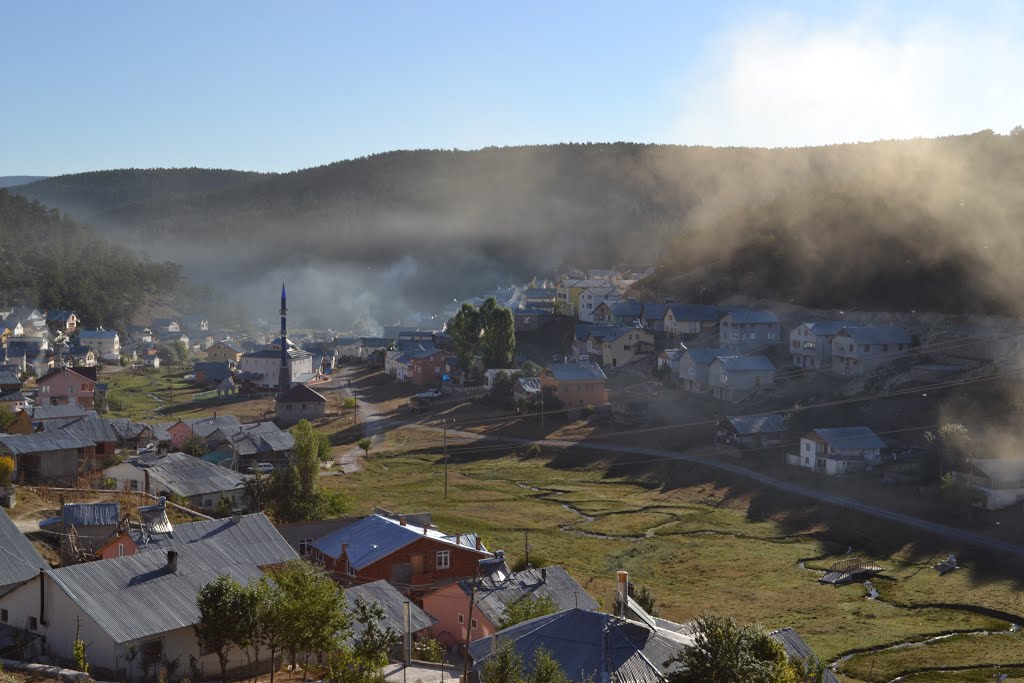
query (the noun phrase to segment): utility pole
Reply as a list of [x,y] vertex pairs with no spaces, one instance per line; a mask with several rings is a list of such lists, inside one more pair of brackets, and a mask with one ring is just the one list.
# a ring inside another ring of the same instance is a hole
[[469,653],[469,648],[471,637],[471,633],[475,600],[475,593],[480,572],[478,562],[476,571],[471,588],[471,592],[469,600],[468,617],[466,623],[465,655],[464,662],[463,683],[468,683],[469,665],[470,660]]
[[443,497],[447,500],[448,492],[448,458],[447,435],[447,424],[448,420],[444,419],[442,421],[444,448],[444,493]]

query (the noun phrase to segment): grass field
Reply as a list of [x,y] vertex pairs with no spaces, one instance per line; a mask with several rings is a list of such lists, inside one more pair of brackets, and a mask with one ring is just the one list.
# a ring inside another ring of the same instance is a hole
[[[773,627],[794,626],[824,660],[831,661],[849,651],[919,640],[951,631],[1007,630],[1007,620],[970,611],[974,605],[1019,615],[1023,610],[1017,585],[1009,578],[988,577],[967,568],[942,578],[925,566],[930,557],[951,549],[919,542],[878,558],[894,579],[874,582],[892,602],[867,600],[860,583],[838,588],[818,585],[816,567],[825,567],[864,535],[864,523],[805,501],[770,501],[734,483],[710,477],[703,469],[677,464],[675,473],[646,476],[596,454],[546,450],[536,457],[501,449],[451,456],[448,499],[442,498],[443,470],[438,453],[402,453],[384,448],[370,458],[366,472],[331,479],[329,485],[345,492],[361,513],[376,505],[397,511],[432,511],[437,524],[451,532],[479,531],[490,549],[504,549],[513,561],[523,556],[528,531],[531,561],[564,564],[601,604],[610,606],[616,570],[629,570],[633,582],[651,587],[665,617],[684,622],[708,610]],[[857,656],[843,666],[863,676],[877,657],[876,671],[913,670],[922,666],[915,656],[920,649],[941,662],[955,661],[960,640],[950,639],[928,645]],[[1006,636],[971,636],[977,663],[1019,663]],[[429,440],[397,431],[387,446],[429,447]],[[895,535],[885,545],[899,548],[899,529],[880,529],[877,533]],[[672,479],[672,486],[653,486],[647,481]],[[940,602],[965,608],[923,606]]]

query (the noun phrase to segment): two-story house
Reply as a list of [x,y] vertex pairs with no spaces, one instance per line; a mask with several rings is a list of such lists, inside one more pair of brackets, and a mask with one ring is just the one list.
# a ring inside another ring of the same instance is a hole
[[843,474],[862,470],[881,462],[881,452],[887,445],[868,427],[848,427],[844,428],[817,429],[801,437],[799,454],[795,456],[789,455],[787,459],[789,463],[806,469],[831,475]]
[[640,358],[651,354],[654,350],[654,336],[653,332],[640,328],[617,328],[616,332],[606,336],[602,343],[602,365],[607,368],[615,368],[632,362]]
[[403,516],[396,519],[374,514],[312,541],[312,559],[321,563],[344,582],[363,583],[384,579],[400,585],[415,587],[411,591],[422,592],[475,575],[479,560],[493,556],[474,533],[449,534],[432,527],[416,525]]
[[619,300],[621,296],[620,290],[614,285],[610,283],[606,283],[598,285],[592,285],[581,291],[578,298],[579,302],[578,319],[583,322],[594,322],[594,311],[603,303],[613,303]]
[[738,353],[745,353],[781,343],[781,327],[779,317],[772,311],[732,311],[723,316],[719,325],[719,336],[720,346]]
[[206,360],[212,362],[227,362],[238,363],[243,353],[242,348],[230,340],[220,340],[215,342],[206,349]]
[[80,322],[79,318],[75,312],[67,310],[54,310],[47,313],[47,325],[54,333],[68,335],[72,334],[77,328]]
[[845,324],[840,321],[813,321],[800,324],[790,332],[790,347],[789,351],[793,365],[801,368],[816,369],[826,369],[831,366],[832,358],[832,340]]
[[1024,501],[1024,458],[1018,457],[973,459],[968,462],[966,471],[959,471],[952,473],[955,479],[978,491],[978,495],[983,498],[987,509],[996,510],[1012,506]]
[[83,330],[78,333],[79,344],[90,348],[98,354],[102,358],[118,356],[121,347],[119,335],[116,331],[99,329],[97,330]]
[[709,305],[689,304],[671,304],[666,307],[663,320],[663,327],[666,334],[667,343],[672,344],[697,337],[704,333],[709,333],[715,330],[719,324],[720,314],[717,308]]
[[579,408],[600,405],[608,402],[608,395],[605,385],[607,378],[604,372],[596,363],[580,362],[573,364],[552,364],[543,370],[540,377],[542,391],[548,390],[568,408]]
[[832,359],[831,368],[834,373],[847,376],[861,375],[872,371],[892,361],[899,356],[904,355],[911,345],[912,337],[900,327],[857,327],[847,326],[838,331],[832,340]]
[[43,406],[60,405],[76,403],[86,408],[93,408],[96,388],[96,368],[80,367],[72,368],[66,367],[52,369],[37,380],[38,391],[35,404]]
[[407,380],[418,386],[426,386],[440,384],[448,352],[432,347],[425,349],[411,352],[407,355],[405,376]]
[[732,355],[727,349],[715,348],[684,348],[679,360],[679,379],[681,387],[685,390],[697,393],[706,391],[709,387],[709,379],[708,374],[710,365],[717,357]]
[[715,398],[728,401],[741,401],[761,388],[774,386],[775,368],[770,359],[764,356],[720,356],[711,362],[708,369],[708,384]]
[[590,360],[600,359],[603,354],[603,343],[606,338],[634,328],[623,326],[597,325],[575,325],[574,337],[571,356],[575,360],[583,358]]

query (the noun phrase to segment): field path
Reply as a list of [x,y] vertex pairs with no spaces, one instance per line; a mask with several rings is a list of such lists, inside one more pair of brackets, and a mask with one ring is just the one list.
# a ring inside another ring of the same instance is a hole
[[[813,488],[782,480],[733,463],[714,458],[661,449],[626,445],[618,443],[596,440],[529,439],[506,436],[493,436],[449,429],[448,434],[462,437],[470,441],[484,440],[520,444],[535,444],[571,448],[581,448],[684,461],[727,472],[752,480],[774,489],[914,528],[957,542],[1024,559],[1024,546],[994,538],[987,535],[930,521],[853,499],[817,490]],[[440,433],[442,428],[424,425],[407,425],[413,428]]]

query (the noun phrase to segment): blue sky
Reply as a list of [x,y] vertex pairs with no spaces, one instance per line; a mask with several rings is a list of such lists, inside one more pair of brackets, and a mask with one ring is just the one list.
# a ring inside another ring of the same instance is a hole
[[250,2],[18,2],[4,6],[0,59],[5,66],[0,111],[4,131],[0,175],[53,174],[124,167],[191,166],[287,171],[389,150],[621,140],[687,144],[787,146],[970,132],[990,127],[1000,133],[1024,121],[1024,91],[1016,82],[1024,71],[1024,21],[1014,2],[542,2]]

